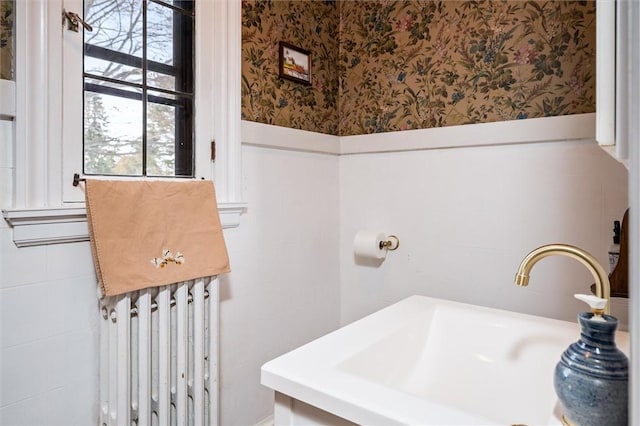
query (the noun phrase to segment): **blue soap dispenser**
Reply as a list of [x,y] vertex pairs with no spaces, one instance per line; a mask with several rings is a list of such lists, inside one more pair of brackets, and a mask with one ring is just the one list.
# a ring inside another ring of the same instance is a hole
[[554,387],[563,409],[563,424],[581,426],[628,426],[628,357],[618,349],[615,343],[615,331],[619,321],[614,317],[603,313],[607,300],[591,295],[575,294],[576,298],[590,304],[591,312],[579,313],[578,319],[581,330],[580,339],[567,348],[556,367],[554,377]]

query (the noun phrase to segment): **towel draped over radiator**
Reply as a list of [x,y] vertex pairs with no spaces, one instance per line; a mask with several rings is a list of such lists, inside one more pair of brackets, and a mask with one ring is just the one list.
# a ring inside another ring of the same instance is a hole
[[107,426],[135,425],[216,425],[218,416],[218,307],[219,295],[217,275],[229,271],[229,262],[217,208],[213,183],[209,181],[114,181],[88,179],[86,183],[86,202],[92,252],[102,295],[100,302],[100,424]]
[[92,253],[100,287],[106,297],[151,287],[155,287],[198,278],[218,275],[230,271],[229,261],[218,213],[213,182],[204,180],[183,182],[171,181],[123,181],[88,179],[86,183],[86,204]]

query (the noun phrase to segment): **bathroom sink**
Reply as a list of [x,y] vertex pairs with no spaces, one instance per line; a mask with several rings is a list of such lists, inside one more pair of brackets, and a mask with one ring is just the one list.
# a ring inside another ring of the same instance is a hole
[[[415,425],[438,424],[560,424],[560,412],[553,386],[553,369],[567,346],[578,339],[580,327],[575,323],[419,296],[412,296],[271,361],[262,367],[262,383],[281,394],[357,424],[411,424]],[[628,354],[628,333],[618,331],[616,340],[621,350]]]

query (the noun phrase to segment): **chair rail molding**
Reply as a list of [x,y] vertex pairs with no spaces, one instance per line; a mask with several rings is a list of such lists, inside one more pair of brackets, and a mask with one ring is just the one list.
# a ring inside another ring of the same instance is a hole
[[581,141],[594,143],[596,114],[590,113],[569,115],[451,126],[348,136],[337,136],[242,120],[242,144],[251,146],[340,156],[347,155],[371,154],[438,149],[450,149],[535,143]]

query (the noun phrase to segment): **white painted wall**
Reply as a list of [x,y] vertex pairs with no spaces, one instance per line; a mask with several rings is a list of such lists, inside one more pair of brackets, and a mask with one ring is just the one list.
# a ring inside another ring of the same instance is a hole
[[[354,155],[342,156],[340,164],[340,207],[341,323],[345,324],[413,294],[436,297],[574,321],[576,314],[585,309],[571,295],[588,292],[593,279],[587,269],[574,260],[558,257],[545,259],[534,268],[528,288],[517,287],[513,281],[519,262],[529,251],[543,244],[559,242],[577,245],[590,252],[607,268],[607,251],[611,241],[613,220],[621,218],[627,206],[627,170],[592,142],[564,142]],[[389,254],[380,266],[356,264],[353,253],[353,236],[361,229],[380,230],[400,237],[400,249]],[[612,302],[613,313],[624,323],[627,319],[627,302]]]
[[[529,288],[518,288],[511,282],[519,261],[530,249],[548,242],[570,242],[589,250],[606,265],[606,250],[610,242],[611,222],[623,214],[626,204],[626,170],[589,141],[336,156],[244,145],[243,150],[244,195],[249,207],[239,228],[225,231],[233,272],[221,279],[221,423],[225,425],[251,425],[268,416],[272,409],[272,393],[258,383],[262,363],[355,319],[412,294],[427,295],[573,320],[580,307],[570,297],[573,292],[585,292],[592,279],[580,264],[569,259],[545,259],[534,269]],[[96,285],[88,242],[17,249],[11,239],[11,231],[2,220],[0,224],[0,425],[96,424],[98,374]],[[357,230],[369,228],[398,234],[402,245],[378,267],[354,264],[351,241]],[[1,163],[0,188],[10,188],[12,164]],[[624,306],[614,306],[614,314],[624,317]],[[6,189],[0,189],[0,200],[7,200]],[[270,139],[267,131],[254,137]]]
[[[338,160],[335,156],[244,147],[244,192],[250,207],[239,228],[224,231],[233,271],[221,279],[220,385],[221,389],[221,425],[248,425],[258,423],[272,411],[272,393],[258,383],[261,364],[339,326],[338,226]],[[95,276],[88,242],[17,249],[12,240],[12,231],[0,220],[0,425],[95,425],[98,411],[98,313]],[[11,182],[1,178],[0,188],[11,187]]]
[[25,248],[17,249],[12,240],[12,231],[0,223],[0,346],[0,425],[58,425],[95,424],[98,407],[97,377],[98,349],[98,321],[95,277],[88,243]]
[[265,362],[337,328],[339,324],[339,295],[338,238],[339,232],[338,195],[338,158],[334,156],[269,149],[244,145],[243,152],[244,195],[250,206],[239,228],[227,230],[225,236],[229,251],[232,272],[221,279],[221,425],[252,425],[267,417],[273,410],[273,392],[260,385],[260,368]]

